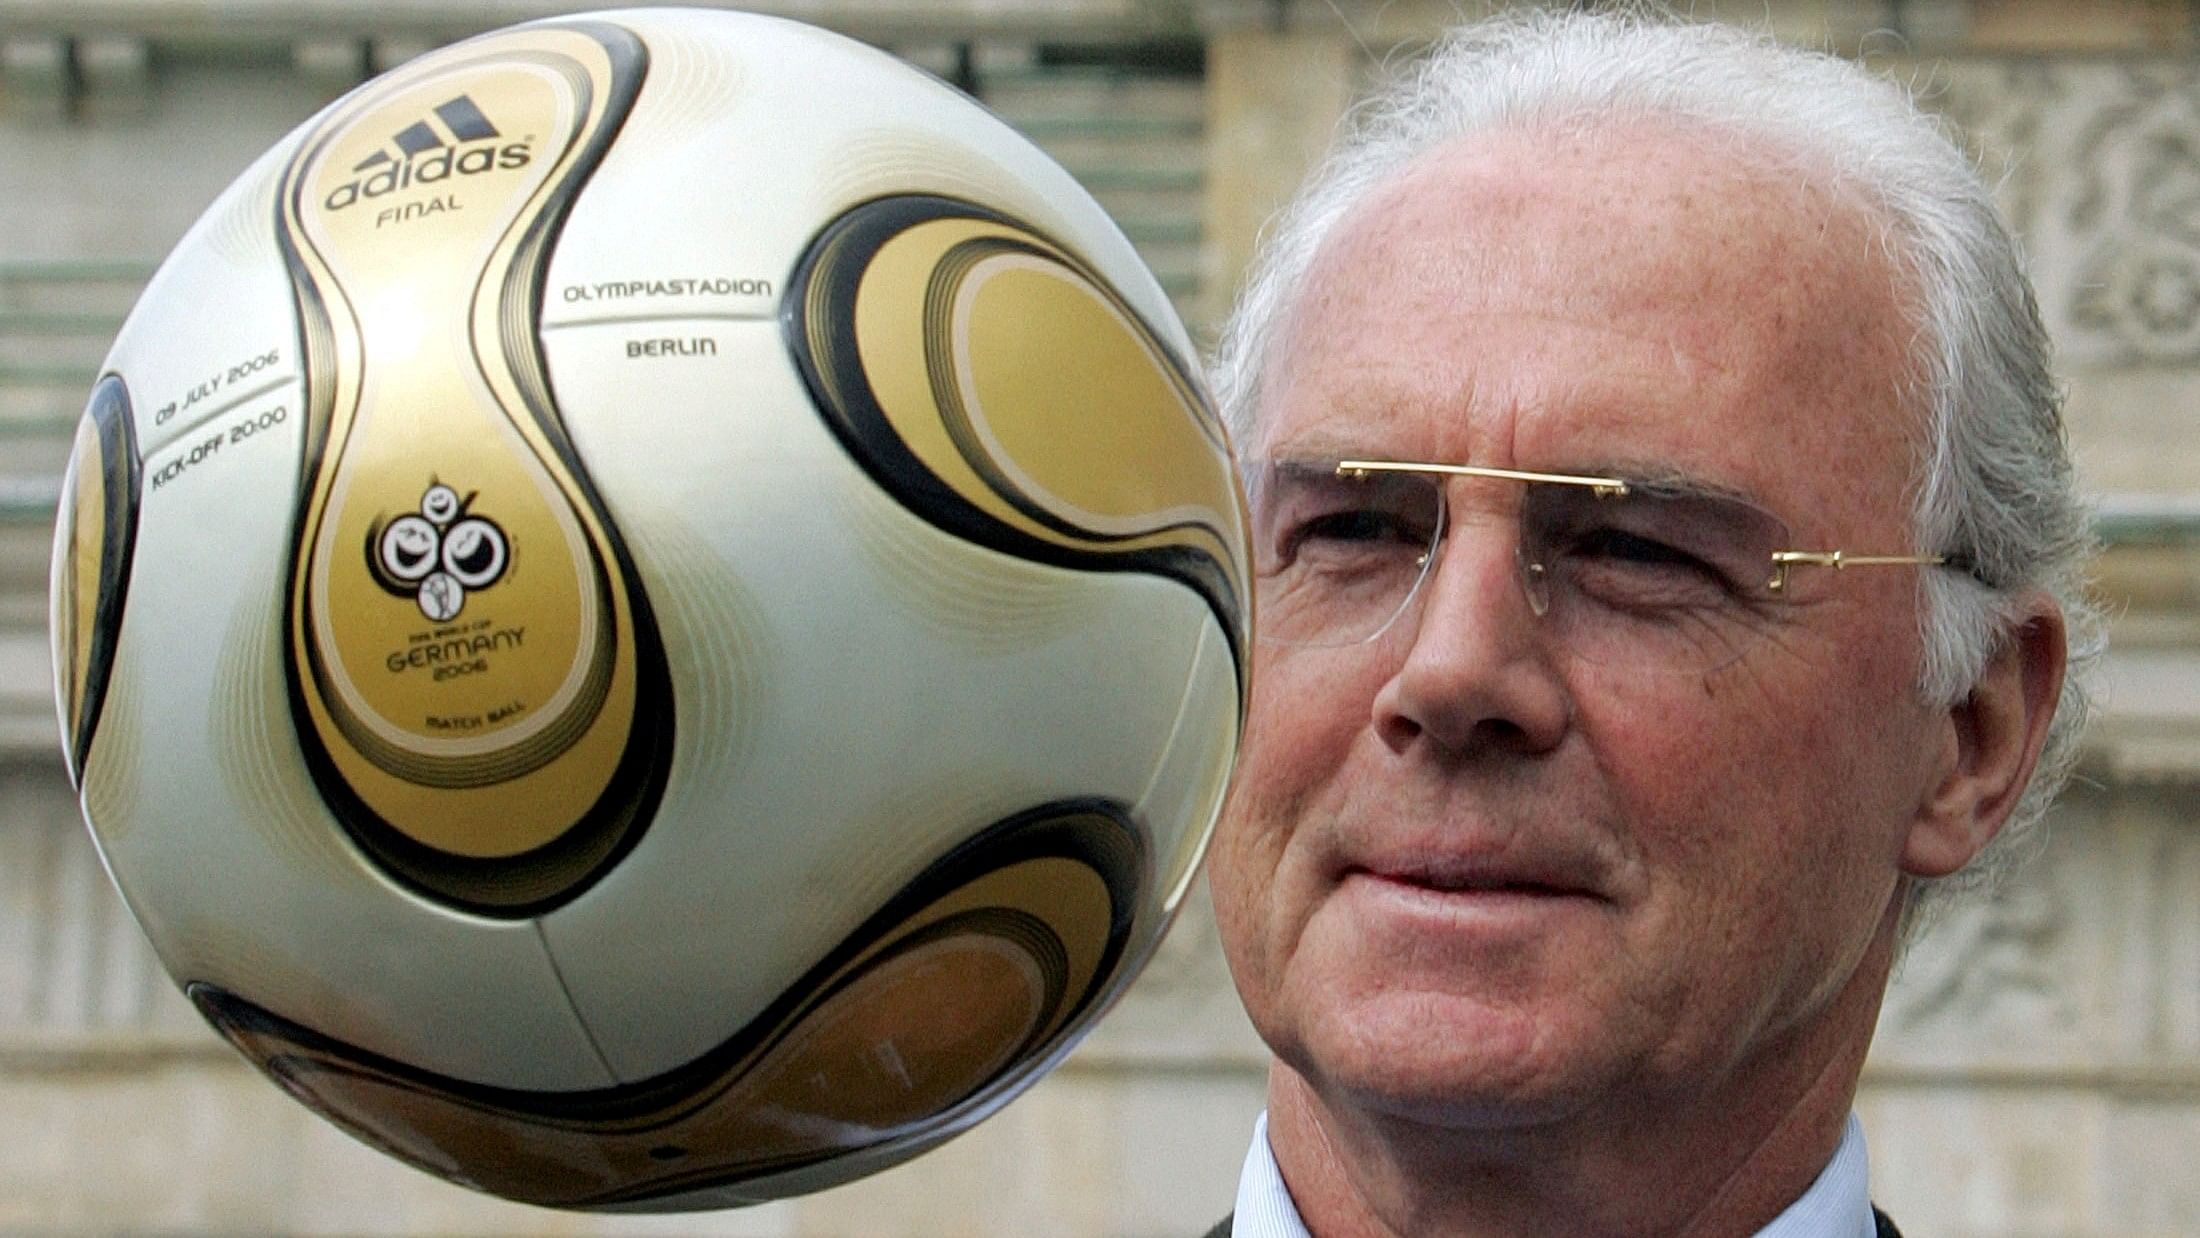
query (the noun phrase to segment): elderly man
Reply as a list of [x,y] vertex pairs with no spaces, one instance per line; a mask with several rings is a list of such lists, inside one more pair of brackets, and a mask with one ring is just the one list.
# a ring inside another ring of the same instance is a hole
[[1547,14],[1462,31],[1371,109],[1283,220],[1222,342],[1217,382],[1249,466],[1261,638],[1239,778],[1211,855],[1216,912],[1238,989],[1275,1062],[1234,1218],[1236,1235],[1874,1235],[1854,1093],[1891,966],[1919,908],[1974,873],[2045,808],[2085,709],[2075,676],[2096,646],[2078,583],[2089,544],[2071,485],[2044,336],[2012,246],[1961,154],[1894,89],[1852,66],[1723,28]]

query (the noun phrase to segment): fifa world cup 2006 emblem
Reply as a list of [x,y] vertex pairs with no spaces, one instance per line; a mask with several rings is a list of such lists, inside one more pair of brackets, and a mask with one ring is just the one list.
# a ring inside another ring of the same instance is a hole
[[393,594],[414,598],[424,616],[435,623],[450,620],[460,614],[469,593],[487,589],[500,580],[509,563],[509,543],[497,523],[470,510],[475,495],[461,497],[454,488],[434,480],[423,493],[418,509],[377,524],[366,549],[369,570],[381,586]]

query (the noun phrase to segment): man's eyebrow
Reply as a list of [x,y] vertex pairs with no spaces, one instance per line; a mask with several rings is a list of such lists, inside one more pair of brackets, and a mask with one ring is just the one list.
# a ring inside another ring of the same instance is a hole
[[1356,457],[1347,454],[1322,451],[1303,452],[1294,450],[1286,453],[1270,455],[1259,462],[1265,469],[1299,475],[1315,474],[1328,475],[1336,474],[1342,461],[1349,458],[1372,459],[1379,457],[1362,456]]
[[1348,445],[1348,440],[1317,433],[1282,445],[1272,441],[1265,444],[1259,456],[1260,462],[1271,464],[1333,464],[1344,459],[1361,458],[1385,458],[1372,448]]
[[[1750,492],[1682,470],[1669,463],[1624,457],[1605,457],[1585,461],[1539,462],[1532,471],[1619,478],[1640,494],[1669,498],[1726,500],[1762,509],[1763,503]],[[1262,456],[1246,479],[1249,490],[1256,490],[1273,476],[1302,478],[1332,476],[1342,460],[1380,460],[1419,464],[1471,464],[1475,461],[1423,460],[1343,445],[1344,440],[1319,436],[1293,443]]]
[[[1567,475],[1590,475],[1621,478],[1636,487],[1668,496],[1718,498],[1758,505],[1758,500],[1747,491],[1693,474],[1666,463],[1624,458],[1601,458],[1584,461],[1541,462],[1506,466]],[[1268,452],[1257,462],[1270,468],[1299,472],[1327,472],[1345,460],[1390,461],[1411,464],[1473,465],[1481,462],[1466,460],[1431,460],[1342,445],[1342,440],[1313,439]]]
[[1624,479],[1634,488],[1663,497],[1720,499],[1761,507],[1761,502],[1756,496],[1744,490],[1683,471],[1668,464],[1638,462],[1608,462],[1593,467],[1607,475]]

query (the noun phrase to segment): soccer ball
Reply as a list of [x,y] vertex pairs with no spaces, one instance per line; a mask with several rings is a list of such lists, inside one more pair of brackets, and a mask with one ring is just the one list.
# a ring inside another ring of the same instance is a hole
[[543,20],[428,54],[343,97],[251,167],[180,243],[127,321],[81,423],[58,522],[52,624],[65,755],[105,862],[167,968],[207,1019],[283,1089],[371,1145],[458,1183],[543,1205],[651,1209],[724,1206],[817,1189],[904,1159],[978,1121],[1056,1061],[1141,968],[1184,894],[1220,802],[1241,725],[1249,601],[1243,509],[1224,439],[1165,298],[1121,235],[1070,177],[976,104],[883,54],[792,22],[716,12],[643,11]]

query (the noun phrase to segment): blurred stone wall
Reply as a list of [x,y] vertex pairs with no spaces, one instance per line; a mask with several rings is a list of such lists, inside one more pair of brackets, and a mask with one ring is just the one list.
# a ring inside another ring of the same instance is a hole
[[[97,865],[56,758],[42,625],[51,503],[72,420],[112,327],[152,264],[248,159],[365,74],[460,34],[563,6],[512,0],[489,4],[0,0],[0,1233],[684,1233],[760,1235],[1161,1235],[1198,1233],[1227,1209],[1261,1089],[1264,1057],[1231,996],[1203,902],[1197,900],[1133,992],[1056,1074],[972,1133],[909,1165],[816,1197],[740,1212],[657,1219],[569,1216],[503,1204],[420,1175],[359,1146],[279,1094],[220,1045],[174,992]],[[2200,18],[2185,0],[1765,0],[1715,11],[1866,60],[1914,86],[1971,134],[2030,252],[2069,391],[2070,434],[2110,545],[2099,586],[2118,611],[2107,710],[2041,859],[1999,897],[1961,912],[1913,953],[1888,1004],[1860,1103],[1871,1135],[1875,1194],[1912,1233],[1960,1238],[2160,1238],[2200,1227],[2200,737]],[[975,87],[1095,188],[1157,269],[1200,335],[1212,332],[1262,222],[1326,141],[1347,101],[1381,67],[1413,56],[1462,5],[1446,0],[876,0],[791,0],[775,8],[872,39]]]

